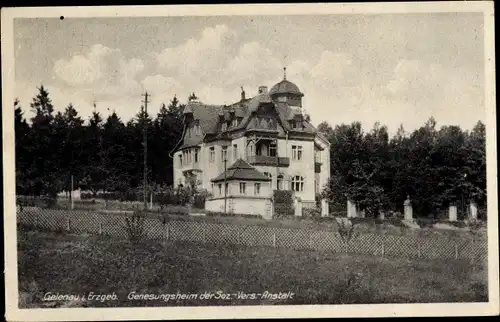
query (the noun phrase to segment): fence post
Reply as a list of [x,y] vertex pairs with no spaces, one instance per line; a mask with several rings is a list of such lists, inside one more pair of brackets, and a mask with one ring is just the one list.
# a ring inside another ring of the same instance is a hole
[[420,243],[419,243],[417,248],[418,250],[418,255],[417,253],[419,259],[421,256],[422,256]]
[[166,233],[166,239],[168,242],[170,233],[170,228],[167,222]]
[[70,219],[71,218],[67,217],[67,229],[69,232],[71,228]]
[[205,243],[206,243],[206,232],[204,228],[202,231],[202,242]]
[[382,240],[381,251],[382,258],[384,258],[385,253],[384,240]]
[[313,246],[313,232],[311,232],[309,236],[309,247],[310,249],[314,249]]
[[102,235],[103,231],[102,224],[102,222],[99,222],[99,235]]
[[241,231],[237,230],[237,244],[240,244],[240,232]]
[[455,251],[455,259],[458,259],[458,246],[456,243],[454,247]]
[[273,247],[276,247],[276,234],[277,233],[273,232]]

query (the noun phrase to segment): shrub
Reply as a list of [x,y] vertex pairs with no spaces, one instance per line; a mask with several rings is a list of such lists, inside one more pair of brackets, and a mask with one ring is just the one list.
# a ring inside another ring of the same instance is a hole
[[275,214],[275,218],[293,217],[294,215],[293,191],[281,190],[275,190],[273,195]]
[[196,192],[193,197],[193,206],[196,208],[201,209],[205,209],[205,203],[206,199],[210,197],[212,195],[206,190],[203,190]]
[[359,234],[354,230],[356,223],[351,221],[350,220],[350,224],[346,223],[346,221],[342,220],[343,221],[338,222],[337,228],[337,232],[340,237],[342,240],[345,246],[345,250],[347,253],[347,248],[349,243]]
[[317,218],[321,217],[321,210],[317,208],[304,208],[302,209],[303,213],[302,216],[306,218]]
[[143,212],[137,211],[139,212],[135,212],[130,216],[125,218],[127,236],[129,241],[133,244],[137,244],[142,241],[145,237],[145,216]]

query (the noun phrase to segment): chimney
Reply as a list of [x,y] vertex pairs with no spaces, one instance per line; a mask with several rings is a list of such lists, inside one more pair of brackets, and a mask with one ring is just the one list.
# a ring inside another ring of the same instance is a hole
[[241,87],[241,101],[245,100],[246,99],[245,94],[245,90],[244,92],[243,87]]
[[259,86],[259,88],[258,93],[261,94],[267,94],[268,90],[267,86]]

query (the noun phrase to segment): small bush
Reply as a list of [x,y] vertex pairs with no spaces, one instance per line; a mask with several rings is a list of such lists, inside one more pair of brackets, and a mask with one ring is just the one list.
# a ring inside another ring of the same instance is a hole
[[302,216],[306,218],[320,218],[321,216],[321,210],[317,208],[304,208],[302,209],[303,213]]
[[285,190],[274,190],[273,198],[274,202],[274,218],[283,218],[292,217],[295,215],[293,197],[293,192]]
[[130,216],[125,219],[127,236],[129,240],[132,244],[137,244],[142,241],[145,237],[145,216],[143,212],[135,212]]

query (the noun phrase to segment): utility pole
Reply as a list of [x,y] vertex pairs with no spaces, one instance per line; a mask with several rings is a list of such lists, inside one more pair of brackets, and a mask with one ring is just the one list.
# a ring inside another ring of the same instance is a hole
[[143,187],[144,191],[143,194],[144,210],[148,209],[147,208],[147,173],[148,169],[147,168],[147,105],[149,102],[148,98],[150,97],[150,96],[146,90],[145,94],[140,95],[145,97],[143,101],[144,105],[143,134],[144,156],[144,170]]
[[227,215],[227,185],[226,181],[227,171],[227,151],[226,153],[223,161],[224,163],[224,214]]

